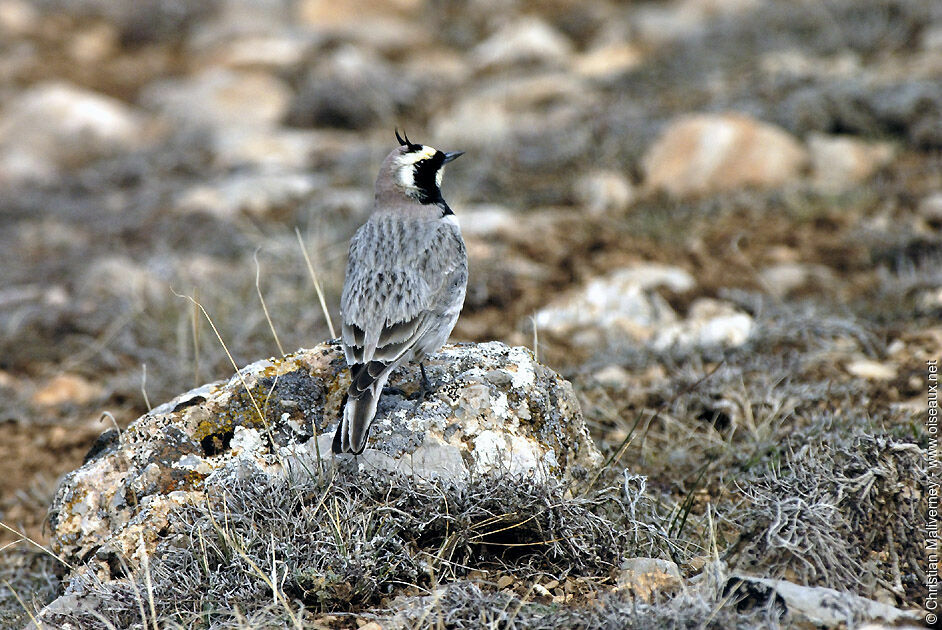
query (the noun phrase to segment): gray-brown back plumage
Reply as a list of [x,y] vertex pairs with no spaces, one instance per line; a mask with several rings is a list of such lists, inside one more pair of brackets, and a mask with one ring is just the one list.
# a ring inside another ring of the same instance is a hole
[[348,397],[333,443],[333,451],[359,453],[364,449],[382,389],[393,369],[409,361],[421,361],[425,355],[437,351],[447,339],[456,322],[464,301],[468,272],[465,246],[453,213],[441,196],[440,186],[442,166],[461,153],[445,153],[400,139],[401,145],[386,157],[377,176],[372,215],[351,240],[344,286],[341,300],[342,342],[352,377]]

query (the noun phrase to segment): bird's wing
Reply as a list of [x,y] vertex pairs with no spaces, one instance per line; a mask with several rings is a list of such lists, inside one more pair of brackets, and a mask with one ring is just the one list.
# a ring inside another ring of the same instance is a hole
[[466,256],[460,235],[449,225],[422,225],[406,238],[390,229],[380,229],[368,222],[352,240],[341,304],[343,339],[348,364],[360,364],[378,361],[389,364],[399,360],[434,324],[434,313],[439,307],[440,297],[457,268],[466,265]]

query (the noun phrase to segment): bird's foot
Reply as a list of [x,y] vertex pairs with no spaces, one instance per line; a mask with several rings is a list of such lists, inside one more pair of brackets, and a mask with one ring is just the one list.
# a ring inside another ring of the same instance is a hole
[[424,369],[424,363],[419,363],[421,372],[420,389],[413,395],[415,402],[412,408],[412,412],[414,413],[422,403],[426,401],[434,392],[431,384]]
[[428,398],[434,391],[432,386],[427,376],[424,368],[424,364],[419,362],[421,373],[420,388],[409,396],[409,399],[418,399],[420,402],[428,399]]

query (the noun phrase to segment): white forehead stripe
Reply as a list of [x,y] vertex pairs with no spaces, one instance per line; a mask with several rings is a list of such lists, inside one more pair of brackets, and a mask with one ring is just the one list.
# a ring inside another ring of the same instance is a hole
[[405,153],[400,159],[400,164],[407,165],[411,165],[423,159],[429,159],[437,153],[437,149],[430,147],[423,147],[420,151]]
[[[399,157],[396,176],[401,186],[408,190],[415,190],[414,171],[413,166],[420,160],[432,158],[438,151],[433,147],[423,146],[421,150],[407,153]],[[441,168],[437,174],[438,185],[441,185]]]

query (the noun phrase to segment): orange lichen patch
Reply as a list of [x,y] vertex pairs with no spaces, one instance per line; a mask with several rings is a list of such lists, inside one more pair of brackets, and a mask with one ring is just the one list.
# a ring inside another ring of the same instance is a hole
[[278,419],[276,410],[270,408],[265,404],[271,385],[261,381],[248,393],[244,388],[232,393],[225,408],[204,416],[199,420],[193,433],[192,438],[200,443],[206,455],[215,455],[227,450],[236,427],[254,428],[261,430],[271,428]]
[[208,475],[194,470],[173,470],[169,471],[168,480],[165,493],[167,493],[179,490],[188,491],[194,490],[201,486],[202,482]]
[[289,355],[280,359],[272,359],[272,364],[264,368],[258,376],[271,378],[295,371],[303,366],[298,363],[297,354]]

